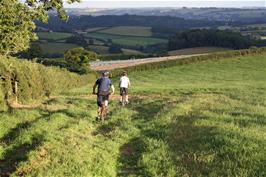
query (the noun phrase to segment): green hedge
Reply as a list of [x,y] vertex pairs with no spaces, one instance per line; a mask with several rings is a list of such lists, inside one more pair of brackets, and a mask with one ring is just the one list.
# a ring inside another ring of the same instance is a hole
[[187,64],[201,61],[212,60],[216,60],[226,58],[236,57],[252,55],[259,55],[266,54],[266,47],[262,47],[260,48],[255,48],[240,50],[234,50],[230,51],[220,52],[204,55],[181,59],[172,60],[164,61],[157,62],[144,64],[118,69],[112,70],[112,77],[120,76],[123,71],[131,72],[147,70],[152,70],[162,68],[174,67],[172,66]]
[[70,72],[65,69],[61,69],[56,67],[46,67],[40,64],[28,61],[16,59],[17,58],[8,58],[1,56],[0,57],[0,104],[2,108],[7,99],[11,100],[15,98],[14,89],[14,81],[16,80],[18,83],[18,91],[17,93],[18,101],[23,103],[28,102],[32,100],[37,100],[45,97],[51,95],[57,94],[65,90],[70,89],[75,87],[79,87],[87,84],[95,80],[95,74],[93,73],[86,75],[80,75]]

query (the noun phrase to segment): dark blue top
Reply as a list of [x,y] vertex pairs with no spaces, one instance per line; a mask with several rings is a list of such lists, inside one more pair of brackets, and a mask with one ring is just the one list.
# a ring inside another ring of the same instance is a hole
[[96,82],[96,83],[98,86],[98,93],[101,92],[109,92],[110,88],[112,84],[111,80],[107,77],[101,77],[103,78],[99,78]]

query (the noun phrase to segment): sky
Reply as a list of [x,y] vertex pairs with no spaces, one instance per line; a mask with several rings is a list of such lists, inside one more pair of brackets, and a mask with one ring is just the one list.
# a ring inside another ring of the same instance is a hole
[[219,0],[221,1],[215,0],[204,0],[206,1],[198,0],[191,0],[187,1],[181,0],[168,0],[164,1],[160,0],[146,0],[144,1],[138,0],[88,0],[81,0],[81,3],[75,3],[70,5],[66,4],[65,3],[65,7],[70,8],[133,8],[154,7],[234,7],[238,8],[247,7],[266,7],[266,0]]

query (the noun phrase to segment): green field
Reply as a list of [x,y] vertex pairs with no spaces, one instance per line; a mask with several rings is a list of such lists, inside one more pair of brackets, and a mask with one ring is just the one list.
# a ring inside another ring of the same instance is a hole
[[122,52],[127,55],[140,55],[145,54],[141,52],[136,50],[128,49],[122,49]]
[[[118,100],[111,100],[109,119],[103,123],[95,122],[96,108],[95,98],[90,97],[92,82],[88,87],[68,90],[60,97],[55,97],[46,101],[40,109],[27,109],[15,110],[11,113],[0,112],[0,176],[63,176],[95,176],[99,177],[118,176],[172,177],[177,176],[238,176],[245,177],[266,175],[266,56],[254,56],[252,57],[239,57],[217,61],[207,61],[161,69],[129,73],[132,83],[130,104],[123,108],[119,105]],[[113,78],[116,87],[118,78]]]
[[94,28],[89,28],[84,31],[88,32],[93,32],[102,30],[107,28],[109,27],[92,27]]
[[196,47],[194,48],[181,49],[177,50],[169,51],[168,54],[172,56],[179,55],[184,55],[199,54],[208,53],[219,52],[229,50],[231,49],[219,47]]
[[164,39],[154,38],[150,38],[134,37],[124,37],[126,38],[113,39],[113,43],[121,45],[132,46],[146,46],[151,45],[164,43],[165,45],[168,41]]
[[266,40],[266,36],[261,36],[262,41],[263,40]]
[[165,39],[154,38],[146,37],[138,37],[128,36],[116,35],[101,33],[92,32],[87,34],[86,37],[89,37],[106,41],[108,41],[108,39],[111,39],[114,44],[130,46],[144,46],[156,44],[165,43],[165,44],[169,41]]
[[133,36],[137,36],[148,37],[152,36],[151,27],[132,26],[117,26],[119,27],[106,28],[108,29],[101,30],[98,32],[104,33],[118,35]]
[[97,45],[88,45],[89,49],[90,49],[97,53],[102,54],[109,54],[109,47],[105,46]]
[[49,42],[45,43],[40,43],[40,45],[42,49],[43,53],[49,54],[60,53],[58,54],[63,54],[66,50],[74,48],[79,47],[79,46],[75,44],[65,43],[56,43]]
[[59,40],[67,38],[73,35],[71,33],[55,32],[38,32],[37,34],[40,39],[56,40]]

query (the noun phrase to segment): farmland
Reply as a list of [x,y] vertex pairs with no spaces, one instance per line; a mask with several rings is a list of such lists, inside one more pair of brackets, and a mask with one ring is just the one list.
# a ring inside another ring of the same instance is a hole
[[39,38],[42,39],[57,40],[64,39],[69,37],[73,35],[71,33],[55,32],[39,32],[38,35]]
[[[80,46],[73,43],[66,42],[66,39],[72,36],[78,35],[85,39],[88,44],[87,47],[91,49],[100,54],[109,54],[109,50],[108,50],[111,45],[117,45],[121,46],[121,48],[124,54],[140,54],[144,53],[139,49],[154,45],[161,44],[166,46],[168,39],[158,38],[152,37],[151,27],[133,26],[119,26],[115,27],[97,27],[89,28],[83,31],[81,30],[77,30],[73,33],[55,32],[38,32],[41,47],[44,53],[53,54],[62,54],[68,49]],[[92,44],[90,44],[90,39],[94,40]]]
[[114,27],[102,30],[99,30],[99,32],[104,33],[117,35],[134,36],[139,36],[148,37],[152,36],[151,27],[147,27],[133,26],[120,26],[118,27]]
[[63,54],[66,50],[71,49],[79,46],[75,44],[62,43],[58,43],[48,42],[46,43],[41,43],[40,45],[42,49],[45,53],[52,54],[56,53]]
[[[216,61],[209,61],[173,66],[168,68],[128,73],[133,86],[130,90],[130,104],[123,108],[118,103],[118,94],[111,97],[109,119],[103,123],[95,122],[96,110],[95,97],[90,95],[91,82],[88,86],[65,91],[45,101],[42,106],[36,109],[23,109],[15,110],[11,113],[5,112],[0,112],[0,173],[2,177],[12,173],[12,176],[129,176],[239,176],[245,177],[252,176],[265,176],[266,144],[266,123],[265,101],[266,93],[265,76],[266,56],[249,56],[245,57],[237,57]],[[115,87],[119,78],[113,78]]]

